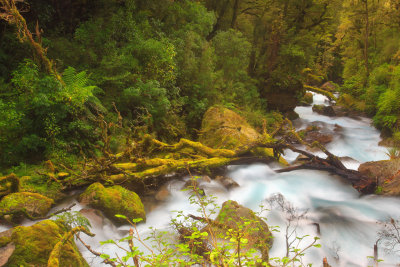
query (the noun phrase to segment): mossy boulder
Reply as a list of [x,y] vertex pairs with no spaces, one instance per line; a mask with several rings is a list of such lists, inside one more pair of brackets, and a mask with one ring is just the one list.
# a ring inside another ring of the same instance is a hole
[[367,162],[360,165],[358,171],[374,180],[380,188],[381,193],[385,195],[400,196],[400,159],[394,159],[390,160],[386,160],[371,162]]
[[252,128],[244,118],[235,112],[226,108],[218,106],[214,106],[207,110],[203,118],[200,142],[213,148],[235,149],[243,145],[256,142],[260,138],[260,134],[253,128]]
[[62,191],[62,184],[45,178],[45,177],[39,175],[35,176],[22,176],[20,179],[20,191],[27,192],[37,193],[43,195],[56,201],[57,201],[61,199],[66,196],[65,195]]
[[[226,108],[219,106],[214,106],[207,110],[203,118],[200,138],[199,141],[203,144],[210,147],[218,149],[227,149],[234,150],[255,143],[263,137],[252,127],[249,124],[244,118],[235,112]],[[251,151],[254,155],[273,159],[273,150],[269,148],[261,148],[259,149],[255,149]],[[281,157],[279,161],[282,165],[287,165],[287,162]]]
[[[272,246],[273,242],[273,237],[266,223],[260,218],[250,209],[238,204],[237,202],[229,200],[223,203],[222,207],[215,221],[214,231],[220,234],[226,234],[227,229],[233,229],[233,231],[239,231],[243,234],[243,238],[247,239],[248,242],[244,249],[256,248],[260,251],[264,262],[268,262],[269,254],[269,250]],[[224,226],[223,230],[217,225]]]
[[[68,230],[67,228],[57,221],[45,220],[29,227],[23,226],[16,227],[12,230],[11,239],[11,243],[14,244],[15,248],[14,252],[8,260],[6,266],[10,267],[31,266],[40,267],[47,266],[49,256],[54,247]],[[60,266],[68,267],[72,266],[76,267],[89,266],[80,253],[73,239],[70,239],[63,247],[60,259]]]
[[318,105],[314,105],[312,108],[313,112],[315,112],[319,114],[331,117],[336,115],[335,111],[332,106]]
[[110,219],[116,222],[121,223],[126,223],[126,221],[122,219],[115,217],[117,214],[126,216],[130,220],[138,218],[146,219],[146,217],[143,204],[139,196],[134,192],[128,190],[120,186],[114,186],[106,188],[100,183],[94,183],[87,188],[84,193],[80,194],[79,200],[81,203],[103,211],[106,216]]
[[313,94],[310,92],[306,92],[303,97],[302,97],[300,101],[300,105],[306,106],[310,106],[313,102]]
[[13,193],[6,196],[0,201],[0,213],[14,213],[14,215],[11,215],[9,219],[10,221],[18,223],[23,217],[23,212],[26,212],[29,216],[36,217],[42,217],[46,215],[49,211],[51,207],[54,202],[53,200],[42,195],[36,193],[24,192],[19,192],[17,193]]

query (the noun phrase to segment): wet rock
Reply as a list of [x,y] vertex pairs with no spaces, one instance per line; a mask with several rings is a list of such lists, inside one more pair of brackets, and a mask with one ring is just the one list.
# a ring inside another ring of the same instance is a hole
[[15,250],[15,246],[14,243],[10,242],[5,246],[4,247],[0,247],[0,267],[2,266],[6,266],[6,264],[8,260],[11,256]]
[[104,217],[102,213],[98,210],[94,209],[90,209],[84,208],[86,209],[81,209],[79,212],[91,222],[92,227],[97,228],[102,227],[104,224]]
[[300,106],[311,106],[313,102],[313,94],[310,92],[306,92],[302,98],[301,98],[300,102]]
[[[320,126],[312,125],[306,128],[306,129],[298,131],[298,133],[303,139],[305,141],[310,144],[316,141],[324,145],[329,143],[333,141],[333,133],[329,133],[326,129],[323,131]],[[289,140],[293,143],[299,144],[298,143],[300,142],[295,138],[293,137]]]
[[10,215],[9,219],[11,222],[18,223],[24,218],[23,211],[24,211],[29,215],[33,217],[42,217],[46,215],[49,211],[54,201],[51,199],[36,193],[22,192],[17,193],[13,193],[6,196],[0,201],[0,211],[7,213],[9,212],[12,213],[16,212],[19,214]]
[[168,190],[167,186],[162,186],[164,187],[161,187],[159,191],[156,193],[155,198],[156,200],[161,201],[166,201],[170,196],[171,195],[169,190]]
[[335,110],[334,110],[332,106],[318,105],[314,105],[312,108],[313,111],[319,114],[331,117],[336,116]]
[[288,111],[290,112],[286,112],[285,115],[289,120],[295,120],[299,118],[299,114],[294,111]]
[[343,131],[343,127],[337,124],[335,124],[334,127],[334,132],[337,133],[341,133]]
[[321,132],[315,131],[309,131],[311,132],[307,132],[305,137],[304,140],[309,143],[312,143],[316,141],[324,145],[329,143],[333,141],[333,135],[327,134],[322,134]]
[[[229,200],[223,203],[222,207],[215,221],[219,225],[223,225],[227,228],[239,231],[244,234],[244,238],[248,239],[248,244],[244,248],[244,250],[251,248],[256,248],[261,252],[263,260],[264,261],[268,262],[268,258],[269,250],[273,243],[273,238],[267,224],[250,209],[238,204],[237,202]],[[215,231],[223,235],[226,235],[226,229],[221,229],[216,227]]]
[[225,176],[218,176],[214,179],[222,185],[228,190],[239,187],[239,184],[232,179],[232,178]]
[[383,137],[383,139],[379,142],[379,146],[392,147],[399,147],[400,145],[400,143],[398,141],[391,137]]
[[367,176],[376,179],[378,185],[382,185],[386,180],[393,176],[396,172],[400,170],[400,159],[396,159],[392,160],[389,160],[377,161],[362,163],[358,169],[358,171]]
[[[63,235],[68,232],[68,229],[58,221],[46,220],[30,226],[19,226],[12,229],[11,240],[15,247],[15,249],[9,258],[5,266],[13,267],[24,266],[34,266],[41,267],[47,266],[47,262],[51,252],[56,244],[60,241]],[[71,266],[78,267],[89,266],[80,253],[73,239],[72,238],[64,244],[61,254],[60,261],[60,266],[70,267]]]
[[87,188],[85,192],[80,195],[79,200],[82,204],[87,205],[100,210],[111,220],[118,223],[125,223],[126,220],[119,218],[114,217],[118,214],[126,216],[130,220],[137,218],[142,218],[144,221],[146,218],[144,207],[140,198],[136,193],[128,190],[120,186],[114,186],[106,188],[102,184],[98,183],[94,183]]
[[400,196],[400,159],[394,159],[390,160],[386,160],[373,162],[369,162],[361,164],[358,171],[376,181],[381,188],[381,193],[385,195]]

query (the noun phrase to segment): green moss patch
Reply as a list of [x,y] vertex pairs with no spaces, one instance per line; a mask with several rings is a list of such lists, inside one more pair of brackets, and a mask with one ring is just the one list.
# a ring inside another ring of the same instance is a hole
[[54,181],[51,181],[42,176],[24,176],[20,178],[20,191],[27,192],[37,193],[43,195],[56,201],[61,199],[64,195],[62,192],[62,186],[61,184]]
[[[22,211],[24,210],[27,214],[33,217],[38,217],[45,216],[49,211],[51,207],[54,202],[53,200],[37,193],[23,192],[16,193],[10,194],[4,197],[0,202],[0,211],[3,213]],[[22,217],[13,215],[10,221],[18,222]]]
[[139,196],[135,193],[124,188],[120,186],[113,186],[106,189],[101,183],[94,183],[86,189],[84,193],[80,195],[80,200],[83,204],[87,204],[92,207],[100,210],[104,212],[107,217],[112,220],[121,223],[127,222],[125,220],[121,219],[115,217],[116,214],[125,215],[128,219],[142,218],[144,221],[146,218],[144,207]]
[[215,106],[209,109],[205,114],[202,123],[202,127],[200,141],[202,143],[213,148],[235,149],[243,145],[257,141],[259,139],[260,135],[255,129],[250,126],[244,118],[233,111],[223,107]]
[[[9,259],[6,266],[12,267],[29,266],[33,266],[38,267],[47,266],[47,261],[52,250],[57,243],[67,231],[67,230],[64,226],[57,222],[49,220],[46,220],[29,227],[21,226],[14,228],[11,236],[11,240],[15,245],[15,251]],[[70,267],[71,266],[77,267],[88,266],[88,265],[81,255],[73,240],[69,240],[64,246],[62,252],[60,260],[60,266]]]

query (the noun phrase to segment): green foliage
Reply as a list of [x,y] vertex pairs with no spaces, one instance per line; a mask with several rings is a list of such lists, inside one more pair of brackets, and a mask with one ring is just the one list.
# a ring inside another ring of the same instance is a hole
[[77,73],[73,68],[69,68],[64,72],[65,80],[65,85],[60,84],[56,79],[51,76],[41,74],[37,66],[30,60],[23,62],[13,74],[11,81],[4,90],[16,92],[0,100],[0,113],[4,115],[0,120],[0,130],[3,134],[0,138],[0,147],[3,152],[0,161],[4,164],[14,164],[21,160],[39,160],[56,149],[66,149],[71,151],[74,145],[79,145],[83,147],[88,147],[90,141],[94,139],[93,131],[87,116],[90,112],[86,106],[90,99],[95,99],[94,92],[95,86],[89,86],[89,80],[85,72]]
[[135,117],[136,114],[143,112],[151,115],[150,121],[146,122],[150,125],[152,125],[154,121],[162,120],[167,113],[171,106],[170,102],[167,95],[167,90],[164,88],[160,88],[160,84],[156,81],[149,81],[146,83],[139,81],[134,86],[123,90],[120,102],[123,103],[123,107],[122,111],[127,111],[124,113],[130,113],[130,118]]
[[77,211],[74,211],[70,212],[64,212],[55,216],[55,220],[61,223],[69,230],[70,230],[76,227],[81,226],[85,227],[88,231],[90,227],[91,229],[91,225],[88,219],[81,214],[81,213]]

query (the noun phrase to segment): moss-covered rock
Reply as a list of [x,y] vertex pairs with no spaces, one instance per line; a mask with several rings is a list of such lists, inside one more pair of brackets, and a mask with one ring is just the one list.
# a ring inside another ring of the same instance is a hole
[[[54,202],[53,200],[37,193],[23,192],[9,194],[0,201],[0,213],[9,213],[24,212],[30,216],[35,217],[42,217],[46,215],[49,211],[51,207]],[[11,216],[10,220],[14,222],[19,222],[23,218],[23,214],[19,213]]]
[[313,105],[312,110],[317,113],[323,115],[333,117],[331,116],[336,116],[336,114],[332,106],[318,105]]
[[43,195],[56,201],[60,200],[61,199],[66,195],[62,193],[62,184],[51,180],[49,180],[42,176],[38,175],[34,176],[24,176],[20,178],[20,191],[27,192],[37,193]]
[[224,225],[224,230],[217,226],[213,227],[216,232],[225,236],[227,229],[232,229],[235,231],[239,231],[243,234],[243,238],[247,239],[248,242],[244,249],[256,248],[261,252],[263,261],[268,262],[269,254],[269,250],[273,243],[273,237],[268,227],[268,225],[251,210],[241,205],[234,201],[229,200],[223,203],[222,207],[215,221],[216,225]]
[[[15,246],[15,250],[7,262],[6,266],[10,267],[31,266],[40,267],[47,266],[49,256],[54,247],[66,232],[68,232],[66,228],[60,223],[50,220],[45,220],[29,227],[19,226],[14,228],[11,235],[11,241]],[[70,267],[71,266],[77,267],[88,266],[88,265],[81,255],[72,238],[64,245],[60,259],[60,266]]]
[[[202,123],[202,127],[200,139],[200,142],[207,146],[214,148],[235,150],[243,146],[249,145],[258,141],[261,140],[261,135],[253,128],[252,128],[244,118],[235,112],[223,107],[215,106],[209,109],[205,114]],[[270,158],[272,159],[274,155],[272,149],[268,148],[258,148],[251,151],[254,155],[262,157]],[[287,162],[281,157],[279,161],[282,164],[287,165]]]
[[310,106],[313,102],[313,94],[310,92],[306,92],[303,97],[302,97],[300,101],[300,105],[306,106]]
[[106,216],[110,219],[116,222],[123,223],[127,221],[115,217],[116,213],[117,214],[123,215],[130,219],[141,218],[145,221],[146,217],[143,204],[139,196],[135,193],[124,188],[120,186],[114,186],[106,188],[100,183],[94,183],[87,188],[84,193],[80,195],[79,201],[84,204],[103,211]]
[[215,106],[207,110],[203,118],[200,142],[210,147],[215,148],[235,149],[240,146],[255,142],[259,139],[260,135],[255,129],[251,127],[243,117],[233,111],[223,107]]

